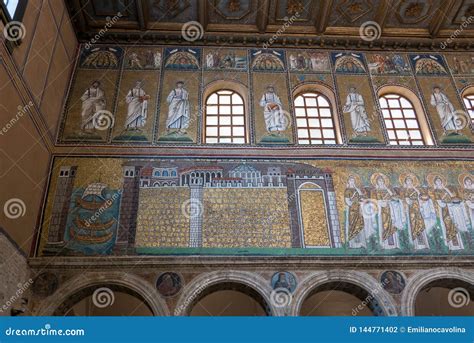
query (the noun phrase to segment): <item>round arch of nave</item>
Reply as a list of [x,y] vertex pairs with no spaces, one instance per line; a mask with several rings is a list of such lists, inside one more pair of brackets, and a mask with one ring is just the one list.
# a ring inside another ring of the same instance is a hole
[[271,316],[279,316],[283,315],[282,309],[275,306],[271,300],[271,296],[272,290],[269,281],[265,279],[259,274],[254,272],[230,270],[228,271],[217,271],[201,274],[185,286],[177,303],[174,312],[174,316],[184,316],[189,315],[194,305],[204,296],[208,294],[205,292],[215,286],[230,284],[239,284],[252,290],[262,299],[262,307],[266,308]]
[[311,294],[315,290],[324,285],[329,283],[346,284],[352,285],[361,289],[367,293],[367,297],[375,301],[386,316],[397,316],[397,307],[395,302],[391,295],[383,289],[378,281],[370,275],[364,272],[344,270],[332,270],[328,271],[322,271],[313,273],[305,277],[298,285],[293,295],[293,299],[288,313],[292,316],[299,316],[303,303]]
[[474,272],[458,268],[435,268],[437,269],[422,270],[417,272],[410,277],[402,294],[401,303],[401,315],[406,316],[415,316],[415,305],[417,297],[422,289],[429,284],[436,281],[447,280],[452,279],[468,283],[474,286]]
[[159,294],[154,285],[139,276],[123,272],[88,272],[76,276],[69,280],[52,295],[42,300],[34,314],[40,316],[53,316],[58,309],[69,299],[86,288],[93,287],[105,287],[118,286],[129,290],[133,293],[137,294],[152,312],[154,316],[169,316],[170,314],[167,304]]

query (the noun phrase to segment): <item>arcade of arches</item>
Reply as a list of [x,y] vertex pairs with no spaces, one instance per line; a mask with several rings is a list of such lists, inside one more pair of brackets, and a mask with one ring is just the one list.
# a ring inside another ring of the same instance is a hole
[[[348,1],[240,0],[230,9],[218,1],[87,1],[80,9],[73,0],[17,1],[0,4],[0,315],[81,316],[474,316],[474,54],[471,49],[474,29],[466,28],[453,44],[438,48],[473,10],[472,1],[418,1],[419,13],[449,11],[446,16],[432,15],[406,23],[394,1],[374,1],[363,17],[380,23],[382,39],[369,42],[356,34],[360,20]],[[186,21],[201,24],[204,36],[196,40],[184,38],[181,28]],[[7,23],[21,21],[26,31],[21,39],[5,36]],[[279,30],[296,8],[303,13],[287,32]]]

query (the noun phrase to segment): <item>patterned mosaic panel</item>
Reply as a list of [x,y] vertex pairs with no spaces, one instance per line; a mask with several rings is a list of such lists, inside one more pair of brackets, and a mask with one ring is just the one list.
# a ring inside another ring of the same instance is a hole
[[262,248],[270,247],[291,248],[291,234],[289,224],[289,219],[287,199],[287,190],[283,188],[270,188],[262,189],[256,188],[244,189],[227,188],[223,189],[206,189],[204,193],[203,238],[203,247],[258,247]]
[[324,195],[320,190],[316,189],[307,188],[300,191],[302,222],[304,237],[304,242],[306,247],[330,247],[330,238],[326,229],[327,223],[327,219]]
[[168,188],[149,188],[141,190],[137,219],[138,226],[137,227],[136,246],[145,247],[174,247],[187,246],[189,243],[189,228],[190,218],[183,213],[182,206],[190,195],[189,188],[183,188],[172,187]]

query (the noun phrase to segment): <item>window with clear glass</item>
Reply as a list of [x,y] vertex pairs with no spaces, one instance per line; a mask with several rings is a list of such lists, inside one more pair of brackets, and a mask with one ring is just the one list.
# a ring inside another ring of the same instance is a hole
[[245,108],[243,98],[237,92],[230,90],[221,90],[212,94],[208,97],[206,102],[205,125],[205,143],[233,143],[240,144],[247,143]]
[[4,5],[8,12],[8,13],[12,19],[15,18],[15,13],[19,4],[19,0],[3,0]]
[[417,116],[413,104],[406,98],[397,94],[387,94],[379,98],[379,102],[382,110],[383,117],[387,131],[390,145],[425,145],[425,143]]
[[336,131],[331,106],[327,98],[321,94],[317,93],[305,93],[296,97],[294,103],[297,130],[298,144],[337,144]]
[[469,115],[472,124],[474,125],[474,94],[470,95],[468,95],[464,96],[464,99],[463,99]]

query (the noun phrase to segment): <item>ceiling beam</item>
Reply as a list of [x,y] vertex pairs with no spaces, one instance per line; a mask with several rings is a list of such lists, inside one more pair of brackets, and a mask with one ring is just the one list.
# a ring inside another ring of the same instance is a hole
[[439,32],[445,23],[449,14],[453,8],[457,1],[455,0],[444,0],[436,11],[436,12],[433,16],[431,21],[429,25],[429,33],[432,38],[436,38],[438,36]]
[[[318,5],[318,2],[314,2],[314,6],[317,8],[314,9],[315,17],[315,22],[316,30],[318,34],[322,34],[325,32],[328,25],[330,16],[334,1],[332,0],[323,0]],[[318,12],[318,8],[319,6],[319,10]]]
[[198,20],[199,22],[202,26],[204,30],[205,31],[206,31],[208,23],[208,18],[209,18],[208,14],[208,10],[212,10],[208,7],[208,0],[202,0],[198,1]]
[[389,12],[393,10],[394,10],[394,6],[392,2],[392,0],[381,0],[383,1],[379,1],[379,5],[377,9],[375,14],[374,21],[379,24],[381,30],[380,34],[384,33],[383,32],[387,17]]
[[139,25],[139,26],[141,30],[145,30],[147,26],[146,24],[145,17],[145,12],[144,10],[146,5],[144,0],[138,0],[136,3],[136,7]]
[[259,32],[261,33],[265,33],[267,29],[268,22],[269,20],[270,0],[259,0],[257,4],[258,7],[257,12],[257,27]]

